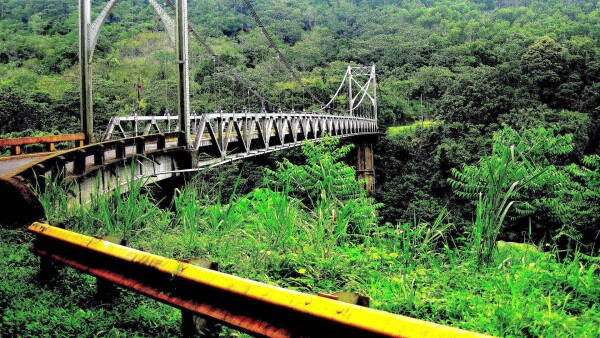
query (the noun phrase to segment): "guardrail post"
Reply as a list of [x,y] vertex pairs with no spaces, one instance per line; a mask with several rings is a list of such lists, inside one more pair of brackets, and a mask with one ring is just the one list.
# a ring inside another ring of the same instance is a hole
[[104,150],[105,147],[101,145],[97,147],[94,153],[94,164],[98,166],[103,165],[106,163],[106,158]]
[[17,145],[13,146],[11,146],[11,155],[20,155],[21,153],[21,146]]
[[138,137],[135,139],[136,153],[141,155],[145,154],[145,138],[143,137]]
[[85,172],[86,164],[86,159],[87,155],[85,151],[83,150],[78,150],[75,156],[74,165],[73,170],[75,175],[80,175],[84,173]]
[[66,168],[66,160],[64,156],[57,156],[53,167],[51,173],[54,180],[59,181],[65,178],[67,169]]
[[[97,299],[103,302],[112,302],[118,295],[118,290],[114,284],[102,278],[96,277],[97,285]],[[126,246],[126,241],[120,237],[112,235],[107,235],[109,236],[102,237],[103,240],[112,243]]]
[[50,257],[45,256],[41,256],[40,259],[40,267],[38,275],[38,279],[43,282],[46,282],[50,280],[56,276],[58,272],[57,268]]
[[166,137],[164,134],[160,134],[159,136],[158,134],[157,147],[158,150],[162,150],[166,148]]
[[[37,277],[40,282],[44,283],[48,282],[58,275],[58,266],[54,262],[51,257],[52,256],[46,255],[48,256],[40,256],[40,264],[38,273]],[[37,235],[33,246],[40,246],[42,241],[45,239],[38,235]]]
[[[211,319],[196,315],[192,311],[182,310],[182,336],[186,338],[195,336],[197,331],[198,330],[202,332],[203,336],[218,337],[221,330],[221,326]],[[218,263],[201,258],[187,260],[184,262],[207,269],[217,271],[219,270]]]
[[126,151],[125,142],[123,141],[118,141],[116,144],[115,148],[116,156],[117,159],[124,159],[126,156]]
[[53,142],[48,142],[46,146],[46,150],[49,152],[51,152],[55,151],[55,143]]
[[370,307],[370,298],[359,294],[354,292],[343,291],[339,291],[332,294],[318,293],[318,296],[331,299],[337,300],[342,302],[361,306],[366,307]]

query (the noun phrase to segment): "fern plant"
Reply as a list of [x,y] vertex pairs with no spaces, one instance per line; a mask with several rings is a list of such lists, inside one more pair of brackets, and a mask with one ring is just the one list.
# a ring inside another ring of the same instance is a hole
[[346,236],[360,236],[366,234],[367,230],[373,227],[378,221],[378,209],[382,206],[366,196],[366,192],[361,187],[361,182],[357,181],[355,169],[341,161],[351,149],[350,145],[339,146],[339,140],[326,137],[321,143],[305,143],[303,150],[306,157],[306,165],[296,165],[286,160],[278,164],[276,170],[267,170],[266,184],[274,190],[289,193],[292,197],[300,199],[309,210],[314,210],[314,215],[316,219],[316,233],[323,241],[327,238],[337,241]]
[[584,233],[590,237],[588,242],[598,241],[600,237],[600,230],[597,226],[600,222],[600,155],[596,155],[585,156],[582,161],[582,165],[572,164],[566,167],[566,171],[570,175],[571,181],[571,195],[572,201],[570,211],[581,233]]
[[[494,134],[492,154],[482,158],[477,165],[465,166],[461,170],[453,169],[449,182],[457,196],[475,201],[476,207],[475,219],[471,239],[472,248],[480,265],[491,261],[497,239],[510,212],[514,209],[513,217],[530,215],[542,208],[550,208],[558,217],[568,214],[569,210],[561,202],[561,194],[568,191],[568,181],[562,172],[552,165],[553,160],[573,150],[571,135],[556,136],[552,129],[538,128],[520,133],[506,126],[504,129]],[[545,192],[550,189],[557,193],[549,194]]]

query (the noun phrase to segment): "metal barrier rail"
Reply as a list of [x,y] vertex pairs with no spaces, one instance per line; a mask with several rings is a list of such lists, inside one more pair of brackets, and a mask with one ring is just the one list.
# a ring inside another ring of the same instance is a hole
[[82,147],[84,139],[84,134],[65,134],[63,135],[56,135],[33,137],[12,138],[6,139],[0,139],[0,147],[11,147],[11,155],[20,155],[22,151],[22,146],[34,144],[46,144],[46,150],[50,152],[55,151],[55,143],[73,141],[75,141],[75,147]]
[[[92,165],[98,166],[103,165],[112,160],[121,161],[127,157],[127,149],[131,147],[134,153],[139,154],[146,154],[146,146],[151,143],[156,143],[157,151],[165,150],[168,139],[177,138],[182,134],[178,132],[171,132],[173,133],[147,135],[98,143],[58,153],[40,160],[36,162],[17,169],[4,175],[6,177],[14,177],[20,180],[26,180],[32,182],[49,172],[66,174],[68,170],[66,169],[68,165],[72,165],[72,172],[75,176],[84,174],[87,166]],[[114,158],[108,158],[107,152],[115,151]]]
[[[304,113],[266,113],[262,114],[234,113],[208,113],[200,115],[194,115],[190,117],[190,130],[192,135],[196,135],[196,141],[200,140],[205,133],[210,133],[213,144],[222,149],[227,144],[225,140],[230,136],[238,137],[244,147],[249,148],[256,132],[260,133],[267,148],[271,137],[278,136],[278,142],[283,143],[288,137],[297,142],[299,136],[305,139],[316,139],[325,134],[340,136],[349,136],[353,134],[372,134],[377,133],[377,121],[373,119],[355,116],[319,115]],[[114,136],[127,137],[160,133],[164,130],[171,131],[171,121],[177,121],[177,116],[135,116],[113,117],[102,137],[103,140],[110,140]],[[195,143],[195,149],[198,149],[199,144]],[[226,148],[219,150],[226,152]],[[131,124],[130,129],[126,130]]]
[[28,230],[36,235],[36,242],[29,250],[42,257],[42,264],[48,264],[49,259],[80,270],[104,282],[108,281],[186,311],[214,319],[228,326],[256,335],[271,337],[288,337],[292,336],[315,337],[487,337],[483,335],[346,303],[318,296],[301,293],[221,273],[87,236],[35,222]]

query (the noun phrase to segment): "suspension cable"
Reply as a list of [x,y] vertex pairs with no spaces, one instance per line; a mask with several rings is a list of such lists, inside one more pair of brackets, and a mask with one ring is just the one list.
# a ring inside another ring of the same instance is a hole
[[[188,27],[189,31],[192,35],[207,51],[213,58],[216,63],[225,68],[230,72],[230,75],[234,77],[237,82],[238,82],[250,92],[257,97],[262,101],[270,105],[279,109],[283,109],[280,105],[272,102],[258,92],[249,85],[244,81],[242,79],[239,73],[235,69],[224,62],[221,59],[214,51],[198,34],[192,24],[188,22]],[[175,10],[175,7],[171,0],[165,0],[165,2],[171,9]]]
[[335,100],[336,100],[344,85],[347,80],[350,81],[348,78],[348,72],[346,72],[344,77],[337,90],[333,96],[327,104],[325,104],[320,108],[312,112],[319,112],[324,111],[328,108],[331,107],[332,110],[337,110],[341,112],[348,112],[349,110],[345,111],[335,106]]
[[320,104],[323,105],[325,104],[315,96],[308,88],[303,82],[291,65],[277,46],[256,12],[251,3],[250,0],[243,0],[246,5],[251,13],[255,21],[263,34],[267,39],[270,45],[275,51],[279,59],[285,66],[293,78],[302,88],[308,92],[311,97]]
[[[243,0],[252,14],[261,31],[277,54],[278,58],[286,67],[292,76],[298,83],[311,97],[315,101],[319,103],[321,107],[313,111],[313,113],[321,112],[327,110],[327,108],[344,113],[350,112],[348,110],[341,109],[335,106],[335,101],[340,93],[343,86],[349,74],[345,74],[344,78],[334,95],[327,103],[323,103],[302,81],[293,68],[279,49],[261,21],[249,0]],[[232,67],[221,60],[221,59],[207,43],[199,36],[192,24],[188,22],[188,29],[191,34],[205,49],[213,58],[213,62],[227,69],[232,77],[252,94],[260,99],[263,105],[266,103],[271,106],[276,108],[280,111],[290,111],[281,105],[281,98],[278,94],[278,103],[274,103],[254,89],[243,80],[238,72]],[[171,0],[165,0],[165,4],[169,6],[171,9],[175,10],[175,6]]]

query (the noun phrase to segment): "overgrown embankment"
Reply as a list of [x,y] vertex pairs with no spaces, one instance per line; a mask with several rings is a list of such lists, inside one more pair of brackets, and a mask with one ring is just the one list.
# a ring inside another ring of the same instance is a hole
[[[494,242],[493,246],[474,230],[480,228],[497,235],[497,223],[486,223],[480,218],[468,228],[457,228],[444,211],[428,222],[415,218],[412,223],[380,224],[378,220],[380,205],[365,196],[352,168],[339,161],[349,149],[333,142],[305,146],[306,163],[299,166],[285,160],[267,172],[265,182],[248,194],[237,194],[239,179],[230,196],[221,196],[201,181],[192,182],[176,192],[171,210],[159,209],[149,195],[140,193],[142,185],[133,182],[128,194],[99,195],[87,206],[68,207],[68,186],[55,186],[47,191],[44,201],[49,218],[66,224],[68,228],[94,235],[116,234],[127,238],[131,246],[175,258],[203,257],[219,262],[225,272],[310,293],[346,290],[369,296],[375,308],[475,331],[502,336],[570,336],[595,337],[600,333],[598,259],[583,255],[573,247],[566,253],[560,251],[566,249],[549,243],[543,250],[532,244]],[[68,335],[140,335],[157,336],[178,334],[177,311],[127,293],[113,305],[93,302],[93,279],[67,271],[61,273],[62,282],[41,287],[35,279],[36,259],[25,250],[30,238],[18,231],[2,230],[8,264],[2,266],[7,280],[2,283],[2,303],[7,310],[3,315],[2,335],[48,335],[57,330]],[[477,201],[473,209],[491,213],[505,209]],[[46,315],[34,318],[31,313],[42,305]],[[509,192],[503,184],[496,189],[503,197]],[[484,163],[493,162],[494,156],[504,154],[499,145],[499,151]],[[467,176],[474,168],[461,171]],[[516,161],[511,167],[524,164]]]

